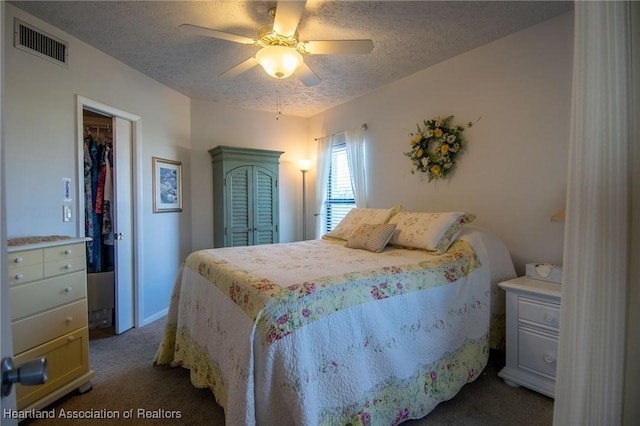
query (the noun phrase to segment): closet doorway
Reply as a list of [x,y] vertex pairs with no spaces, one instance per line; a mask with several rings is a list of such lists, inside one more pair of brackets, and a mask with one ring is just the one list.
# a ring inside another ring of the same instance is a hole
[[135,236],[134,231],[133,165],[136,117],[102,104],[78,97],[79,122],[81,126],[79,157],[79,234],[93,238],[87,245],[87,295],[89,306],[89,324],[91,329],[103,329],[120,334],[135,326],[136,299],[137,291],[135,270],[133,261]]

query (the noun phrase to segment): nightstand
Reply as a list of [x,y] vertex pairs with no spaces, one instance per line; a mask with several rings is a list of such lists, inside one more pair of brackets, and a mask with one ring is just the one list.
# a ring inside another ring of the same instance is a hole
[[524,386],[553,398],[555,394],[555,385],[561,302],[561,285],[556,283],[530,279],[525,276],[500,283],[499,286],[506,291],[506,360],[505,367],[497,374],[510,386]]

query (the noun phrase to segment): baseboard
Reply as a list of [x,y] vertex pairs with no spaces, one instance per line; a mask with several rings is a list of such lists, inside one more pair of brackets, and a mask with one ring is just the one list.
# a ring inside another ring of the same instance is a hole
[[149,317],[143,319],[141,326],[144,326],[152,323],[159,319],[163,318],[164,317],[168,314],[168,308],[166,308]]

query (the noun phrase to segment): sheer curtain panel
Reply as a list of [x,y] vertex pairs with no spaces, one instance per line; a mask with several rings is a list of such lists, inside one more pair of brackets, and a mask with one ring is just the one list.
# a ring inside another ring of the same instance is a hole
[[318,209],[319,216],[317,216],[320,220],[316,220],[316,238],[319,238],[323,235],[325,227],[324,206],[327,193],[327,186],[331,157],[332,139],[331,135],[326,137],[317,138],[317,164],[316,187],[316,209]]
[[347,159],[350,172],[352,188],[357,208],[363,208],[367,207],[366,197],[365,152],[364,146],[365,142],[364,128],[360,127],[352,130],[345,131],[345,135],[347,152]]
[[603,2],[577,1],[575,5],[574,59],[572,116],[567,183],[567,209],[564,246],[564,271],[554,419],[554,425],[622,425],[625,352],[626,303],[630,266],[629,250],[631,180],[631,49],[630,6],[628,2]]

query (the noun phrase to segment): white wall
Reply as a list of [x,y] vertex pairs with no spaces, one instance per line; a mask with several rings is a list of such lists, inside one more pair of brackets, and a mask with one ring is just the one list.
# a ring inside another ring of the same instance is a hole
[[[573,13],[568,13],[458,56],[386,86],[379,90],[311,118],[309,143],[315,153],[314,138],[367,124],[369,185],[368,202],[369,207],[388,207],[402,202],[405,211],[437,210],[470,211],[477,215],[476,224],[494,231],[507,243],[519,273],[523,273],[526,262],[562,263],[564,225],[550,222],[549,217],[564,205],[566,182],[572,77]],[[454,114],[454,122],[460,124],[481,119],[473,127],[464,131],[468,149],[459,158],[457,168],[449,180],[428,183],[426,177],[411,174],[411,163],[403,153],[409,150],[410,134],[422,120]]]
[[191,100],[191,121],[192,149],[191,153],[192,175],[192,238],[194,250],[213,247],[213,219],[212,172],[211,157],[207,151],[219,145],[223,145],[285,151],[280,158],[280,242],[289,242],[301,239],[302,176],[297,164],[299,160],[309,158],[311,153],[307,152],[308,146],[308,119],[282,115],[276,120],[275,108],[273,113],[246,110],[197,100]]
[[[142,137],[138,161],[141,193],[137,194],[142,207],[138,214],[138,233],[142,250],[136,260],[141,278],[142,311],[138,314],[143,320],[155,317],[166,309],[178,267],[191,248],[190,172],[190,106],[189,99],[61,31],[7,4],[4,24],[5,80],[5,149],[7,217],[8,238],[32,235],[77,235],[77,219],[84,220],[76,205],[72,222],[62,223],[62,178],[72,178],[74,195],[77,190],[76,94],[141,117]],[[167,158],[183,162],[185,196],[183,213],[152,214],[151,156]],[[13,47],[14,16],[69,42],[69,67],[65,68]]]

